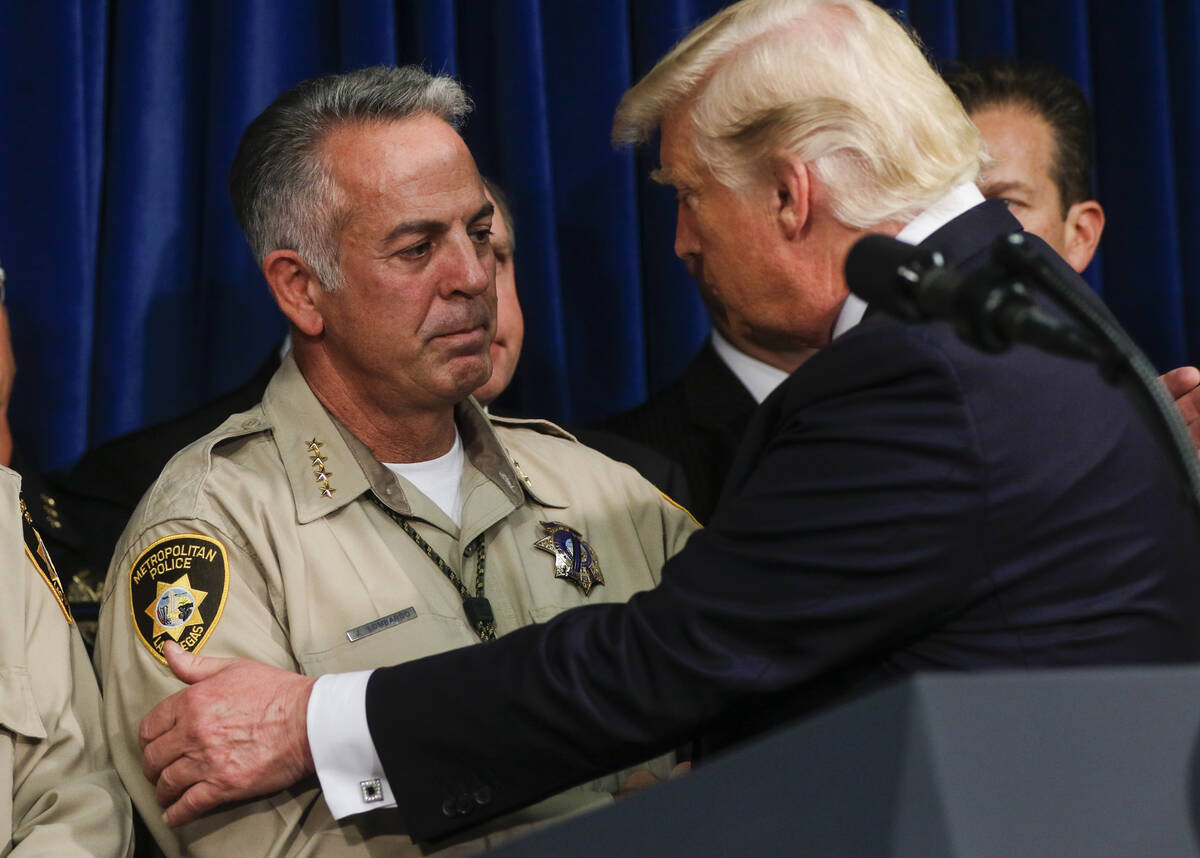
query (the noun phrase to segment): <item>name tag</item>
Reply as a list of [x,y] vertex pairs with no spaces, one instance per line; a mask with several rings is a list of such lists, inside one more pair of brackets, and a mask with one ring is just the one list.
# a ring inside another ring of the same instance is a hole
[[345,633],[349,642],[354,642],[371,635],[415,618],[417,614],[414,607],[409,607],[404,609],[351,629]]

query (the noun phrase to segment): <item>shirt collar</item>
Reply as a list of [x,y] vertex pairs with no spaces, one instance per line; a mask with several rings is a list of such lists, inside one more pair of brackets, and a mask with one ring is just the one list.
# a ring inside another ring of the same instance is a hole
[[[304,524],[337,511],[370,490],[397,512],[405,514],[412,512],[398,478],[374,457],[367,447],[324,408],[312,392],[292,356],[288,354],[263,394],[263,411],[270,425],[293,495],[299,523]],[[455,406],[455,419],[467,457],[475,468],[497,486],[514,507],[523,504],[526,494],[539,500],[528,480],[517,470],[483,412],[471,397]]]
[[[912,245],[919,244],[943,226],[983,202],[984,197],[975,184],[968,182],[957,185],[914,218],[895,236],[899,240]],[[857,325],[863,317],[868,304],[851,292],[842,305],[834,326],[832,338],[836,339],[844,333]]]
[[974,183],[967,182],[957,185],[927,208],[905,226],[896,237],[901,241],[914,245],[919,244],[947,223],[985,201],[982,194]]
[[714,328],[711,339],[714,350],[758,403],[762,402],[775,388],[787,378],[787,373],[749,355],[735,347]]

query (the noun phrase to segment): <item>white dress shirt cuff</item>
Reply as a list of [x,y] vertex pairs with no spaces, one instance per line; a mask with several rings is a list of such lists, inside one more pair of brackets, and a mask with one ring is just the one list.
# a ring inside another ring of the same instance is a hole
[[314,683],[307,709],[307,733],[315,768],[325,800],[334,818],[339,819],[363,812],[397,806],[370,736],[365,706],[367,684],[372,670],[323,675]]

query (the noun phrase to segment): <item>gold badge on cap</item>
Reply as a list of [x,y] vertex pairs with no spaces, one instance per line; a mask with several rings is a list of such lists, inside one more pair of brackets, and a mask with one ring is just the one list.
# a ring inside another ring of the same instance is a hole
[[132,565],[130,573],[131,610],[139,638],[158,660],[165,663],[162,652],[167,640],[174,640],[187,651],[196,652],[204,645],[221,617],[228,593],[229,577],[227,553],[222,543],[215,539],[197,534],[178,534],[158,540],[142,552]]
[[565,579],[575,584],[586,597],[594,585],[604,583],[597,554],[579,532],[568,526],[557,522],[540,522],[546,535],[535,542],[534,546],[555,555],[555,577]]

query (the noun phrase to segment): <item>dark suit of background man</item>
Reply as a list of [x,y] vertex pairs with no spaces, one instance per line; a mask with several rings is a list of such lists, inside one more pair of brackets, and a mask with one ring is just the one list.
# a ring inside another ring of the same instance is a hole
[[[1175,460],[1125,391],[1104,384],[1093,366],[1020,347],[996,357],[971,350],[943,324],[903,325],[849,297],[842,270],[848,249],[867,231],[883,232],[942,251],[954,265],[977,267],[995,238],[1020,226],[999,202],[984,202],[974,183],[980,164],[980,134],[900,24],[868,0],[745,0],[695,30],[626,95],[617,111],[614,138],[643,141],[661,127],[660,178],[679,191],[676,251],[726,310],[730,326],[797,349],[820,349],[756,411],[713,519],[665,566],[661,585],[621,605],[593,606],[482,645],[374,672],[364,695],[369,729],[403,818],[416,838],[437,837],[715,727],[724,739],[737,739],[918,670],[1176,662],[1200,657],[1200,525]],[[173,822],[312,770],[308,748],[347,738],[306,733],[305,714],[330,705],[300,677],[243,660],[208,660],[171,651],[172,669],[197,684],[160,704],[142,723],[147,769]],[[1046,244],[1029,241],[1086,295],[1086,286]],[[501,713],[480,730],[480,712]]]

